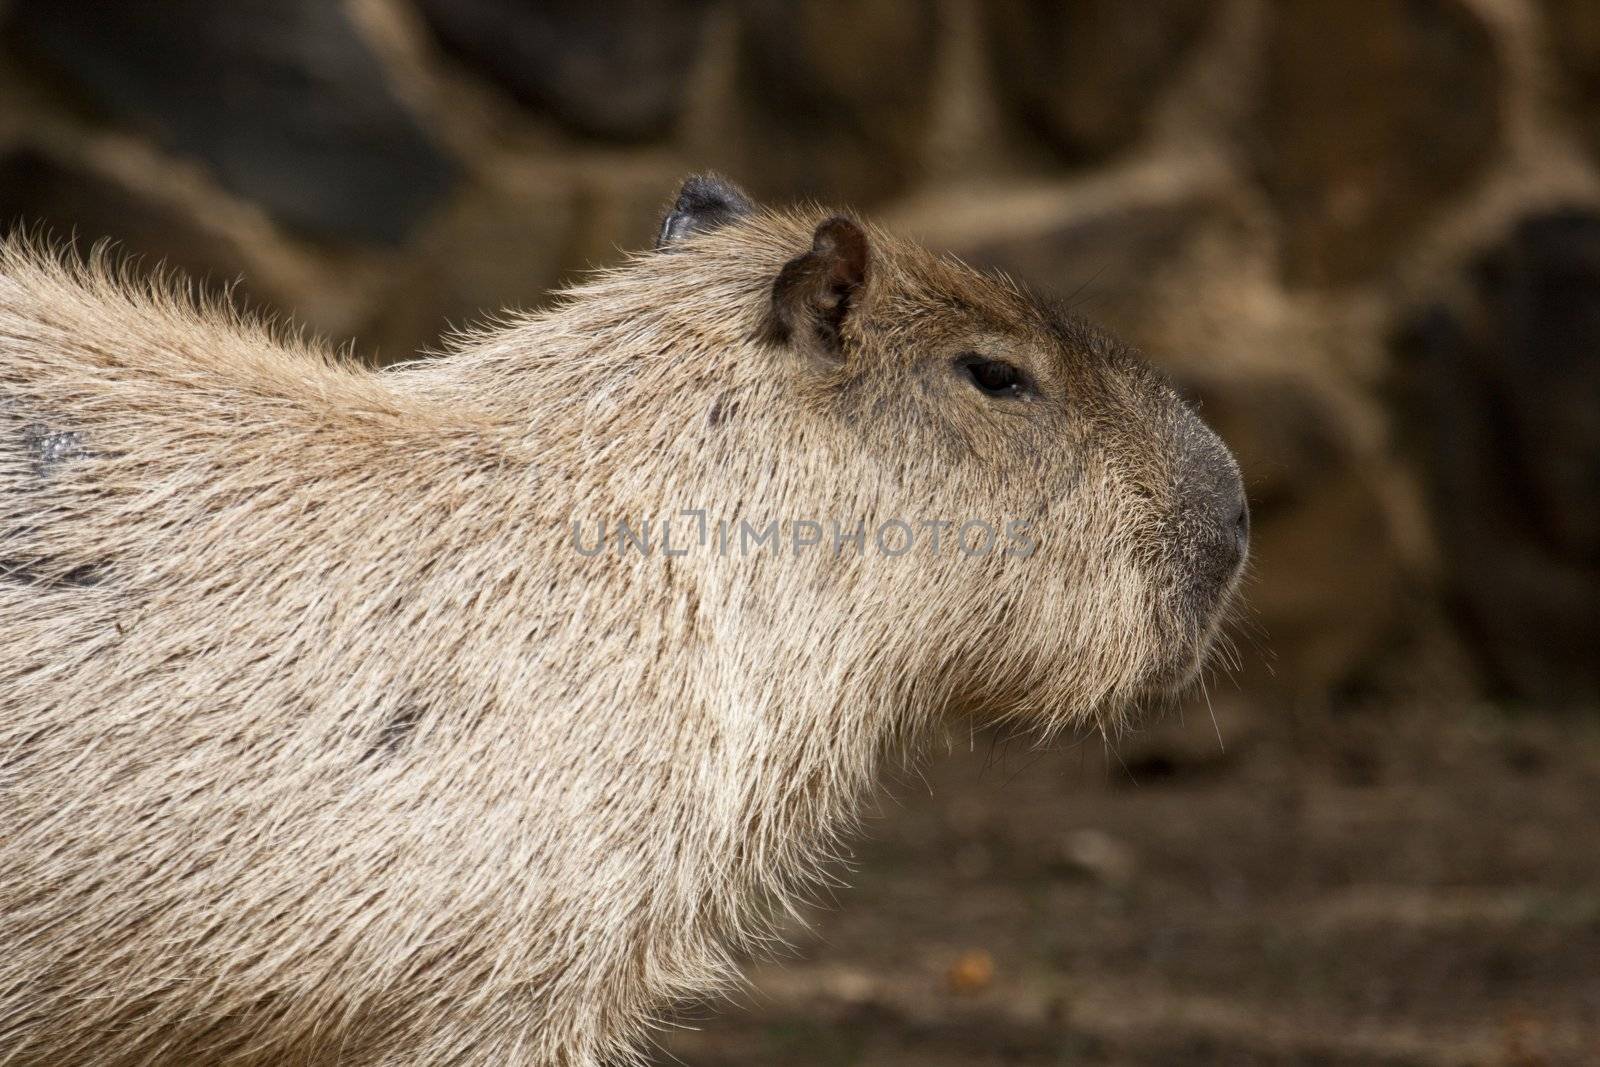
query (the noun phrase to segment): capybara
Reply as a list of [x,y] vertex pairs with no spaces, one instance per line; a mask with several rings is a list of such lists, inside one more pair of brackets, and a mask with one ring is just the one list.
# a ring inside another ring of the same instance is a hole
[[629,1059],[674,1002],[728,986],[736,960],[825,869],[882,762],[955,716],[1114,731],[1141,698],[1168,695],[1195,677],[1234,591],[1248,538],[1240,476],[1228,451],[1158,375],[1122,344],[1021,289],[837,213],[763,210],[719,178],[688,180],[663,223],[659,246],[572,289],[550,310],[500,320],[430,358],[375,370],[168,284],[12,241],[0,265],[0,1065],[595,1065]]

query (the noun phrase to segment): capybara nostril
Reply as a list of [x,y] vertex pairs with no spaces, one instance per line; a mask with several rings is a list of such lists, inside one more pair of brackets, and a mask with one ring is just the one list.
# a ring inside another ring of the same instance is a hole
[[1216,533],[1218,541],[1224,547],[1220,557],[1223,561],[1224,581],[1243,563],[1248,545],[1248,509],[1239,475],[1232,471],[1226,482],[1226,487],[1219,494],[1216,508],[1217,518]]

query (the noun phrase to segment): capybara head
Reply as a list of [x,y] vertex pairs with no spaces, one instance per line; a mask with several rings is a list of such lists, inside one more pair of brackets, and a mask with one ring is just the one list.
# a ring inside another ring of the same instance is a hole
[[[1144,693],[1169,693],[1194,678],[1228,604],[1245,558],[1248,518],[1238,467],[1228,450],[1156,372],[1123,344],[1018,286],[836,214],[765,212],[719,178],[690,178],[663,222],[658,249],[640,264],[675,310],[678,332],[661,369],[687,397],[673,432],[694,440],[694,458],[683,460],[684,504],[731,524],[708,584],[743,621],[769,620],[803,642],[859,642],[863,656],[895,673],[919,707],[1029,716],[1049,724],[1104,720]],[[772,519],[781,526],[754,568],[743,522],[758,532]]]

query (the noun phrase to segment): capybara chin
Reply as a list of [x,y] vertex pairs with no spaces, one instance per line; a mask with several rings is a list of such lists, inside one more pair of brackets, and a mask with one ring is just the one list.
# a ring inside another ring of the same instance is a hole
[[1197,669],[1242,567],[1246,516],[1235,462],[1158,375],[1117,342],[1012,286],[841,215],[762,211],[719,179],[686,182],[653,249],[569,292],[559,306],[466,337],[440,358],[373,372],[222,310],[13,244],[0,264],[0,1065],[550,1065],[585,1067],[627,1059],[673,1002],[728,985],[734,955],[766,936],[769,916],[815,878],[887,753],[951,714],[1105,728],[1139,695],[1182,687]]

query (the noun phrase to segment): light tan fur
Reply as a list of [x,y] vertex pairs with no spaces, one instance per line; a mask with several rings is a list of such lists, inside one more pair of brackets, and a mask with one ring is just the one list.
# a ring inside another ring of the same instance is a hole
[[[552,309],[485,328],[433,361],[373,372],[218,308],[12,244],[0,263],[0,1064],[548,1065],[591,1067],[632,1057],[665,1008],[734,981],[733,956],[768,937],[768,918],[820,874],[885,757],[950,713],[1020,716],[1049,727],[1110,725],[1130,700],[1189,678],[1215,627],[1215,606],[1192,607],[1180,452],[1205,432],[1156,376],[1113,342],[999,282],[871,229],[872,272],[845,332],[850,358],[822,363],[774,338],[770,294],[782,265],[809,248],[820,212],[759,213],[592,278]],[[1031,521],[1040,545],[1030,557],[866,551],[582,553],[602,522],[672,519],[680,509],[706,509],[709,520],[940,520]],[[999,345],[1035,373],[1046,395],[1025,414],[1004,410],[949,372],[950,353]]]

